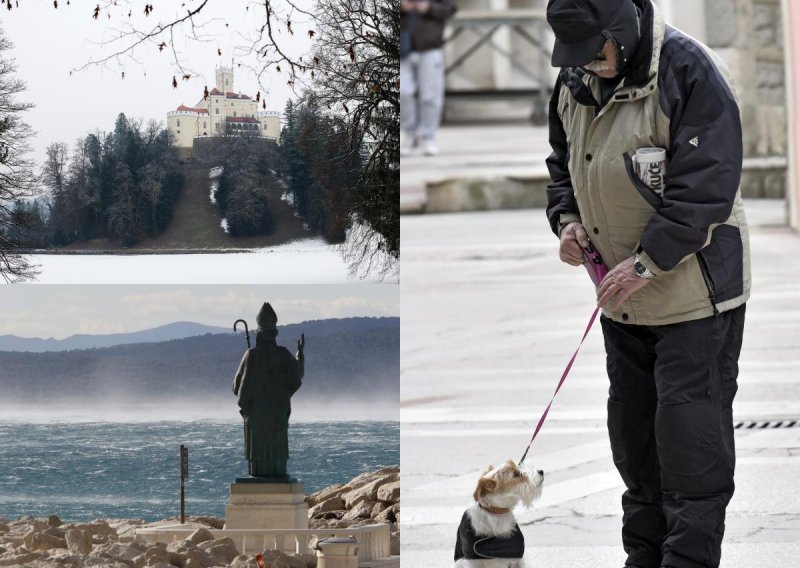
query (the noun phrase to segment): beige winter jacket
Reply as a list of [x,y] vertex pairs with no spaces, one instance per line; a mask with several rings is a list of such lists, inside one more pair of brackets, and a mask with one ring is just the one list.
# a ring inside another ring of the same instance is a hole
[[[547,161],[552,180],[548,188],[548,217],[556,235],[570,221],[580,221],[609,269],[639,251],[642,262],[657,276],[615,311],[604,307],[603,314],[618,322],[642,325],[662,325],[707,317],[745,303],[751,288],[748,234],[739,186],[742,160],[742,140],[739,110],[733,87],[722,62],[702,44],[665,25],[660,11],[648,0],[636,0],[642,11],[642,38],[623,81],[605,105],[586,103],[587,92],[600,101],[599,78],[562,69],[550,106],[550,140],[554,151]],[[639,147],[665,147],[668,159],[663,196],[656,193],[637,179],[630,158]]]

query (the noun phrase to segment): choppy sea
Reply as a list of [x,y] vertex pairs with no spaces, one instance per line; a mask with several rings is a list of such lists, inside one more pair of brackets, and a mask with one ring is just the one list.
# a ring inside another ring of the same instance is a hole
[[[98,518],[129,518],[153,521],[179,514],[179,448],[182,443],[189,449],[189,477],[186,483],[186,515],[223,516],[230,482],[248,473],[243,453],[243,429],[241,423],[193,421],[186,422],[108,423],[56,423],[36,424],[16,422],[0,422],[0,515],[10,519],[23,515],[44,516],[57,513],[64,521],[86,521]],[[360,473],[399,464],[399,422],[292,422],[289,433],[290,455],[289,472],[303,483],[307,495],[329,485],[348,481]]]

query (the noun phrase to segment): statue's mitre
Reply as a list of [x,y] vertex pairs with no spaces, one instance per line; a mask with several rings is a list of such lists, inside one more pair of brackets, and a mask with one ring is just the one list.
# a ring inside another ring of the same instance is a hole
[[275,329],[277,324],[278,319],[276,314],[270,304],[265,302],[262,306],[257,316],[257,322],[258,328],[263,330],[270,329]]

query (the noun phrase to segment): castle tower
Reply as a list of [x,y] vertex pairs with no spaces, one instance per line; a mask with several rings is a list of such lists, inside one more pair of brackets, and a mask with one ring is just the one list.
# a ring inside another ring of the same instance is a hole
[[218,67],[216,70],[216,88],[224,93],[229,92],[234,92],[233,75],[233,67]]

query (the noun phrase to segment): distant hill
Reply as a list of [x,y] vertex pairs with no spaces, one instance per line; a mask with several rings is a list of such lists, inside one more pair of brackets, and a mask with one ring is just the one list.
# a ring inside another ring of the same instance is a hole
[[[175,322],[154,328],[135,332],[103,335],[76,334],[60,340],[52,338],[26,338],[13,335],[0,335],[0,351],[44,352],[99,348],[138,343],[160,342],[208,334],[233,334],[232,321],[230,327],[211,326],[193,322]],[[295,329],[300,329],[309,336],[345,331],[357,331],[375,327],[392,326],[396,324],[398,318],[380,318],[359,317],[353,318],[314,320],[308,322],[278,326],[279,334],[295,333]],[[238,334],[244,335],[243,328],[240,324]],[[256,325],[253,320],[248,322],[252,326]]]
[[38,352],[61,351],[107,347],[126,344],[165,341],[212,333],[226,333],[229,329],[190,322],[175,322],[154,328],[135,332],[103,335],[76,334],[60,340],[52,338],[43,339],[39,338],[25,338],[12,335],[0,335],[0,351],[15,351]]
[[[0,352],[0,392],[5,402],[16,404],[50,403],[54,405],[109,400],[152,402],[232,399],[231,382],[247,345],[242,337],[225,332],[157,342],[139,343],[100,348],[39,353],[23,352]],[[384,400],[399,400],[399,318],[350,318],[341,320],[324,320],[281,326],[278,342],[294,353],[301,331],[306,335],[306,360],[304,386],[294,398],[332,402],[348,398]]]

